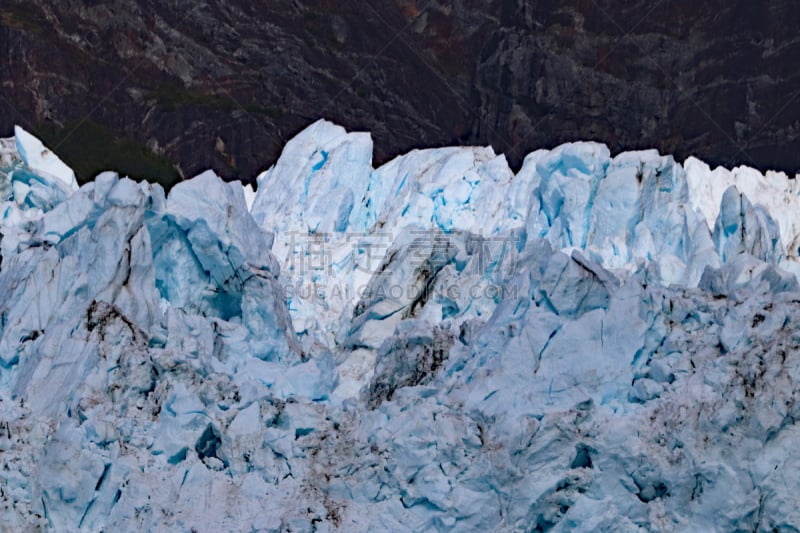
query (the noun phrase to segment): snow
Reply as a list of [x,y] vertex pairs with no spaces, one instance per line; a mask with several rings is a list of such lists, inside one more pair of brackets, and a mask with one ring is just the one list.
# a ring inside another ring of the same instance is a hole
[[691,157],[683,165],[653,150],[612,155],[602,144],[580,142],[531,153],[517,174],[488,146],[415,150],[374,169],[371,137],[319,120],[290,141],[276,164],[257,178],[258,190],[224,182],[209,170],[170,191],[106,172],[78,189],[58,158],[23,130],[0,142],[0,483],[0,521],[11,529],[99,530],[596,531],[794,530],[800,528],[798,426],[800,348],[793,318],[800,312],[798,185],[782,173],[713,169]]

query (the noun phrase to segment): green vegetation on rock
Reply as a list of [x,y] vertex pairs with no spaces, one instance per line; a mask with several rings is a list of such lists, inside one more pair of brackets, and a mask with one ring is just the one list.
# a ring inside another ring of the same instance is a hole
[[279,108],[266,105],[250,104],[242,105],[229,95],[225,94],[210,93],[177,85],[169,85],[161,84],[151,94],[161,108],[168,111],[176,111],[188,107],[202,107],[226,111],[243,110],[247,112],[264,115],[274,118],[280,117],[283,113]]
[[27,9],[23,6],[11,3],[0,6],[0,26],[2,26],[39,34],[43,34],[45,30],[41,22],[33,13],[30,9]]
[[78,181],[82,184],[92,180],[99,172],[113,170],[124,176],[128,176],[137,180],[145,180],[158,183],[168,190],[182,179],[172,161],[164,156],[156,154],[143,145],[126,136],[116,136],[106,127],[90,120],[80,122],[69,122],[62,128],[50,123],[45,123],[38,126],[34,133],[75,171]]

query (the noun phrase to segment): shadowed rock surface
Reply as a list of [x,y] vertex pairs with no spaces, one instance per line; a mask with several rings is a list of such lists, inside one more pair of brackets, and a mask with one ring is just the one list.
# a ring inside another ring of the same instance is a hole
[[800,11],[793,2],[709,1],[483,1],[359,0],[351,2],[313,1],[223,1],[145,0],[100,2],[7,0],[0,8],[0,134],[10,134],[14,122],[38,133],[75,168],[82,181],[105,167],[123,168],[135,176],[157,176],[165,184],[179,178],[171,163],[186,177],[210,167],[223,177],[247,180],[276,159],[284,142],[319,116],[374,133],[377,164],[414,147],[456,144],[490,144],[516,167],[533,147],[550,147],[580,138],[606,142],[613,152],[652,146],[681,160],[692,153],[713,164],[740,164],[795,172],[800,166],[800,90],[795,58],[800,50]]

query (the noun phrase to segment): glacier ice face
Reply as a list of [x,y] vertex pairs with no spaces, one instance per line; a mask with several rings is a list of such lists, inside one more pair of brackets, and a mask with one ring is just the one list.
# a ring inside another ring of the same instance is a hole
[[78,185],[74,172],[38,139],[20,127],[16,125],[14,138],[17,152],[27,167],[39,177],[44,178],[52,185],[57,186],[68,191],[74,191],[78,189]]
[[374,169],[370,137],[320,120],[291,140],[276,164],[258,178],[258,191],[223,182],[210,171],[178,185],[170,192],[107,172],[77,189],[72,172],[26,132],[0,141],[0,425],[0,520],[12,530],[311,530],[598,531],[797,530],[800,453],[796,453],[800,336],[792,318],[798,313],[798,187],[786,175],[709,168],[693,158],[682,165],[652,150],[612,156],[600,143],[575,143],[531,153],[517,174],[490,148],[445,148],[414,151]]

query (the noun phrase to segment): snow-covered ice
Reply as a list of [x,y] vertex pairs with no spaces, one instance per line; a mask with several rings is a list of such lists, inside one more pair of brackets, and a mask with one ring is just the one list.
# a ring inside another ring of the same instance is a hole
[[319,120],[289,142],[277,163],[259,177],[257,191],[204,173],[170,190],[107,172],[78,189],[73,172],[31,135],[20,128],[0,146],[0,523],[9,530],[108,531],[289,531],[797,531],[800,527],[800,455],[795,444],[800,435],[800,330],[793,321],[800,311],[800,187],[787,175],[748,169],[713,169],[692,157],[682,165],[652,150],[611,155],[603,144],[580,142],[531,153],[517,174],[489,147],[418,149],[373,169],[371,137]]

